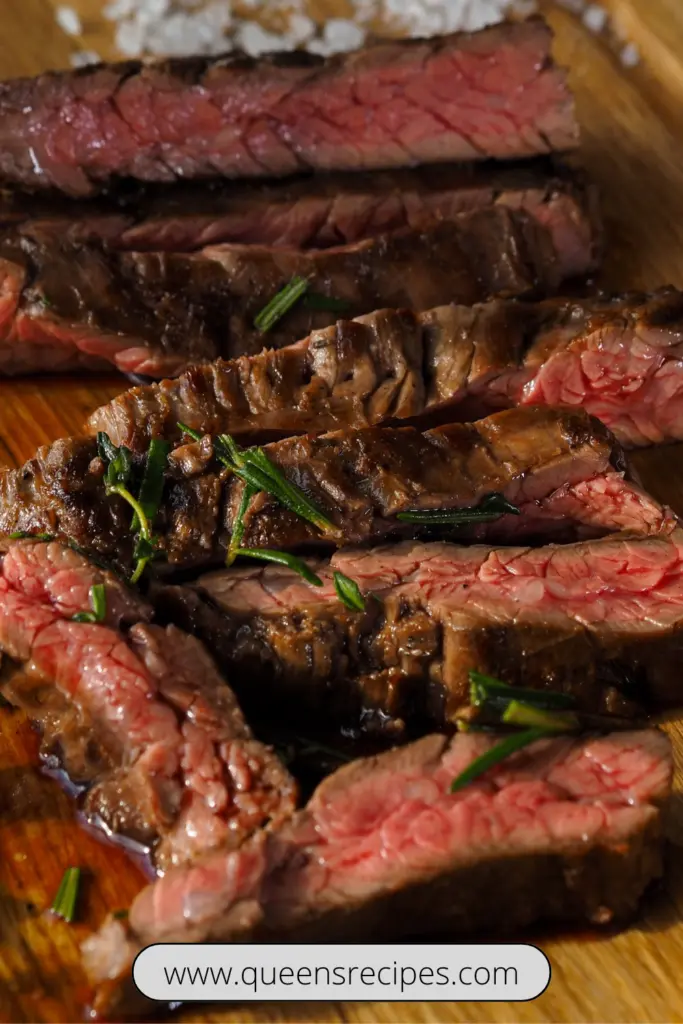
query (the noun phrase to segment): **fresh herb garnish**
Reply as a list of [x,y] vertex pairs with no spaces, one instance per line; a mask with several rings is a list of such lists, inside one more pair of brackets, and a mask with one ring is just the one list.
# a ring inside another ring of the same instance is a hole
[[522,748],[540,739],[557,734],[541,728],[533,727],[518,732],[512,733],[482,755],[477,758],[452,781],[450,788],[451,793],[456,792],[477,778],[491,768]]
[[70,867],[65,871],[51,908],[54,914],[64,919],[67,923],[71,923],[74,918],[80,880],[80,867]]
[[309,292],[303,297],[303,304],[305,308],[314,311],[326,311],[338,313],[348,312],[351,307],[350,301],[341,298],[329,296],[319,293]]
[[470,703],[475,707],[486,705],[493,710],[504,712],[511,701],[519,701],[544,709],[569,709],[574,707],[575,699],[572,695],[552,691],[510,686],[502,681],[474,670],[469,672],[470,690]]
[[199,432],[191,428],[182,422],[178,420],[177,425],[181,432],[188,435],[195,441],[201,441],[203,435]]
[[89,597],[92,611],[79,612],[72,616],[72,621],[83,623],[99,623],[103,622],[106,616],[106,593],[104,584],[95,584],[90,588]]
[[55,539],[54,535],[47,533],[41,533],[35,534],[25,531],[16,531],[8,535],[10,540],[29,539],[37,540],[45,542],[51,541]]
[[445,509],[435,509],[415,510],[398,513],[397,520],[426,525],[440,525],[459,524],[494,521],[506,514],[521,515],[520,509],[511,503],[501,493],[493,493],[484,497],[478,506],[449,510]]
[[255,328],[261,333],[267,333],[299,300],[307,290],[309,283],[307,279],[295,275],[268,303],[255,318],[254,323]]
[[239,555],[253,558],[281,565],[291,569],[300,575],[309,583],[314,586],[319,587],[323,585],[323,581],[316,575],[302,559],[290,554],[276,550],[249,548],[239,548]]
[[[169,442],[157,439],[152,439],[147,454],[145,468],[138,498],[140,504],[149,522],[153,522],[158,512],[163,492],[167,462],[171,446]],[[134,533],[139,530],[139,520],[135,513],[131,527]]]
[[133,468],[131,452],[126,446],[115,447],[105,432],[98,432],[97,437],[98,454],[108,464],[104,479],[105,492],[107,496],[118,495],[130,505],[135,515],[137,536],[134,552],[136,563],[130,582],[135,585],[142,575],[146,566],[156,552],[156,539],[153,535],[148,517],[140,501],[132,494],[129,486]]
[[340,601],[349,609],[355,611],[365,611],[365,600],[356,582],[339,571],[335,571],[333,577],[335,590]]
[[512,700],[502,715],[502,722],[507,725],[513,725],[526,728],[534,727],[543,729],[549,732],[568,732],[579,728],[579,721],[575,713],[568,711],[552,712],[524,702]]
[[257,492],[251,485],[245,484],[243,490],[239,508],[233,524],[226,559],[226,566],[232,565],[239,552],[244,535],[245,529],[245,516],[252,499]]

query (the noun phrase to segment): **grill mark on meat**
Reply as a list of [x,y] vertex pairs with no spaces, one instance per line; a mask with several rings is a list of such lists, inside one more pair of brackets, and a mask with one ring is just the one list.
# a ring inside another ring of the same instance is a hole
[[[214,846],[237,845],[257,828],[282,821],[295,807],[297,787],[271,750],[255,740],[232,693],[198,640],[176,629],[147,625],[152,609],[110,575],[103,574],[80,555],[58,544],[25,541],[10,546],[3,560],[0,581],[0,649],[19,666],[3,665],[2,691],[42,726],[42,754],[60,764],[73,782],[88,787],[82,801],[85,816],[108,831],[153,848],[154,863],[162,871]],[[104,581],[107,598],[105,622],[96,624],[71,622],[74,613],[89,608],[89,587]],[[124,635],[117,626],[136,622]]]
[[[316,62],[272,56],[241,63],[222,58],[175,60],[144,66],[135,62],[89,69],[87,73],[62,72],[6,82],[0,91],[1,176],[5,180],[35,189],[53,187],[75,195],[89,195],[125,176],[148,181],[171,181],[185,177],[289,175],[303,168],[359,170],[436,161],[522,157],[576,147],[578,131],[564,74],[549,60],[550,30],[540,21],[489,27],[478,33],[446,36],[439,40],[395,41],[374,44],[359,52]],[[486,83],[471,62],[486,63]],[[524,109],[518,114],[508,109],[512,96]]]
[[[306,276],[313,291],[347,301],[351,317],[382,306],[424,308],[455,299],[471,303],[496,294],[512,295],[555,290],[560,268],[546,229],[534,228],[526,214],[501,206],[464,213],[418,232],[410,228],[336,249],[306,252],[253,246],[209,246],[200,253],[117,253],[93,246],[73,246],[56,236],[21,235],[6,239],[0,250],[10,299],[1,318],[5,330],[0,337],[0,370],[7,375],[35,369],[68,369],[81,364],[89,368],[112,364],[125,372],[155,376],[174,375],[196,362],[260,351],[265,339],[253,323],[260,310],[295,275]],[[274,326],[266,340],[275,349],[336,320],[333,311],[310,310],[300,303]]]
[[110,919],[83,946],[86,969],[99,988],[95,1006],[104,1017],[141,1014],[143,1007],[129,977],[130,964],[140,947],[158,942],[223,941],[350,942],[368,936],[389,940],[440,931],[461,936],[511,932],[538,923],[622,923],[632,915],[649,883],[663,873],[663,808],[671,794],[673,760],[669,739],[657,729],[597,737],[563,738],[539,742],[514,755],[456,795],[449,792],[450,781],[497,740],[483,735],[428,736],[408,746],[340,768],[320,785],[305,808],[278,832],[256,837],[238,851],[208,855],[190,869],[178,869],[145,889],[134,899],[127,922]]
[[[494,548],[408,543],[370,550],[346,550],[312,566],[325,582],[323,588],[311,588],[289,570],[274,567],[224,570],[205,575],[189,586],[157,586],[154,599],[159,614],[201,635],[237,681],[245,706],[267,699],[287,713],[295,697],[297,711],[343,719],[352,728],[378,719],[396,734],[426,719],[440,727],[451,724],[469,703],[468,671],[473,667],[518,685],[562,690],[573,695],[584,712],[630,716],[646,708],[679,705],[681,696],[679,674],[683,620],[683,533],[641,538],[626,534],[595,541],[542,548]],[[335,569],[354,579],[369,598],[364,613],[352,612],[340,605],[331,580]],[[303,664],[300,653],[304,643],[315,645],[310,668]],[[619,685],[636,677],[643,682],[639,694]]]
[[[176,380],[131,389],[91,415],[89,430],[106,430],[115,442],[144,451],[153,435],[177,439],[179,419],[200,431],[269,437],[373,425],[385,425],[402,418],[425,426],[436,421],[473,418],[510,405],[579,405],[604,422],[627,447],[683,440],[683,293],[668,287],[651,294],[608,299],[550,299],[536,304],[498,300],[470,307],[450,304],[417,314],[406,311],[381,310],[316,332],[294,346],[236,361],[219,360],[207,367],[196,367]],[[382,397],[387,374],[405,374],[402,403],[393,405]],[[271,368],[280,372],[283,384],[277,395],[263,387],[262,380]]]
[[[244,546],[291,549],[374,542],[383,537],[416,535],[420,525],[398,523],[396,513],[418,508],[457,508],[475,505],[490,492],[501,492],[522,511],[519,516],[506,515],[493,524],[462,526],[457,536],[465,540],[574,539],[625,529],[647,534],[672,530],[676,519],[629,479],[621,449],[605,429],[582,412],[531,407],[499,413],[475,424],[456,424],[421,433],[412,428],[375,428],[285,439],[267,446],[267,454],[286,477],[302,488],[338,529],[338,538],[323,537],[314,527],[263,494],[252,499],[245,517]],[[41,449],[23,469],[0,471],[0,531],[6,535],[19,531],[44,532],[74,540],[82,548],[129,572],[134,558],[128,506],[119,497],[106,497],[95,439],[64,439]],[[244,486],[215,460],[209,437],[200,442],[181,445],[172,452],[166,472],[167,483],[154,524],[165,558],[172,569],[223,562]],[[135,456],[136,468],[142,470],[143,456]],[[157,561],[154,568],[163,573],[165,563]]]

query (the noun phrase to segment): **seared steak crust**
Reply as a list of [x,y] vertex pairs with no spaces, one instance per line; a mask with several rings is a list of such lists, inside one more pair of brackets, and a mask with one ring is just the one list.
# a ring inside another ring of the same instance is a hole
[[177,380],[131,389],[94,413],[89,427],[106,430],[115,441],[143,450],[152,436],[177,437],[179,419],[199,431],[281,435],[390,423],[400,419],[471,418],[510,405],[580,405],[603,421],[624,444],[635,446],[683,439],[683,293],[669,287],[651,295],[632,295],[610,299],[554,299],[539,303],[496,301],[471,307],[452,305],[421,313],[384,310],[317,332],[292,347],[250,358],[195,367]]

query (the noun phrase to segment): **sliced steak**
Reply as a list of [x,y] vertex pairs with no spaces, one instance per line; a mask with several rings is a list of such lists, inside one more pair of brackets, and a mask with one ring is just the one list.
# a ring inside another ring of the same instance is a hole
[[[339,546],[424,534],[426,527],[397,520],[399,512],[477,506],[488,494],[501,493],[521,511],[488,523],[458,527],[457,537],[464,540],[577,539],[627,529],[646,534],[670,531],[677,520],[629,479],[622,450],[603,426],[584,413],[534,407],[502,412],[473,424],[456,424],[421,433],[412,428],[378,428],[290,438],[265,446],[266,454],[287,480],[301,488],[336,528],[325,534],[263,492],[252,498],[245,511],[242,546],[288,550]],[[45,447],[21,469],[0,471],[0,532],[44,532],[74,541],[84,550],[114,563],[129,573],[133,556],[129,506],[119,497],[107,497],[95,439],[66,439]],[[244,495],[244,484],[216,460],[210,436],[199,442],[179,446],[169,455],[166,483],[154,525],[166,561],[154,563],[159,570],[223,563]]]
[[[305,713],[342,722],[348,727],[403,735],[425,722],[449,727],[469,703],[469,670],[478,669],[516,685],[556,690],[573,695],[581,711],[629,716],[657,706],[681,707],[680,661],[683,654],[683,530],[672,534],[640,539],[628,534],[572,545],[506,548],[407,543],[375,549],[339,551],[329,562],[311,562],[325,585],[313,588],[291,570],[280,566],[237,568],[206,574],[189,586],[160,586],[155,595],[156,612],[203,638],[229,672],[246,712],[266,701],[285,715]],[[332,582],[333,570],[354,579],[366,596],[364,611],[352,611],[340,602]]]
[[119,177],[155,181],[222,176],[233,178],[282,176],[305,170],[359,170],[458,160],[522,157],[572,148],[578,144],[578,128],[564,74],[551,62],[551,31],[540,19],[496,26],[477,33],[377,43],[359,51],[323,60],[301,52],[274,54],[256,61],[237,53],[220,57],[175,59],[146,65],[130,62],[4,82],[0,87],[0,178],[35,189],[54,187],[76,195],[90,194]]
[[603,736],[545,740],[517,753],[459,792],[450,794],[450,781],[496,741],[483,734],[425,737],[415,744],[344,767],[323,782],[304,809],[278,832],[259,836],[237,851],[209,855],[190,868],[174,870],[137,895],[126,923],[111,919],[84,944],[85,967],[101,986],[96,1008],[106,1016],[137,1010],[128,966],[139,947],[159,942],[218,941],[277,941],[332,942],[392,940],[446,931],[450,937],[509,932],[539,923],[623,923],[634,912],[647,886],[662,874],[663,806],[672,792],[672,753],[668,737],[655,729]]
[[520,210],[550,233],[562,277],[586,274],[596,266],[601,244],[596,192],[581,176],[543,158],[509,166],[494,164],[438,165],[376,173],[306,175],[285,182],[208,183],[159,186],[85,202],[11,191],[0,192],[0,227],[43,236],[46,232],[75,243],[103,242],[119,250],[183,252],[226,243],[256,244],[289,248],[325,248],[346,245],[402,228],[421,230],[433,221],[450,221],[463,212],[497,206]]
[[581,406],[604,422],[626,446],[683,440],[683,293],[668,287],[649,296],[635,295],[612,299],[554,299],[539,303],[495,301],[470,307],[449,305],[417,315],[406,311],[383,310],[315,332],[306,340],[277,352],[265,352],[253,358],[196,367],[177,380],[131,389],[92,414],[90,429],[107,431],[115,442],[145,449],[151,436],[177,437],[179,421],[206,432],[290,434],[381,424],[409,418],[429,423],[431,417],[471,419],[500,407],[531,404]]
[[[114,834],[150,847],[160,871],[222,844],[235,845],[262,825],[283,820],[295,806],[296,788],[290,776],[269,748],[255,741],[233,695],[199,641],[175,629],[146,625],[150,609],[112,577],[105,576],[81,555],[57,543],[21,542],[11,545],[3,559],[0,580],[0,648],[4,654],[2,692],[43,728],[42,754],[64,769],[73,784],[88,787],[82,801],[85,817]],[[89,587],[105,582],[108,608],[103,623],[75,622],[72,615],[90,609]],[[136,619],[138,623],[124,633],[117,626]]]
[[[562,277],[550,232],[523,213],[497,206],[465,213],[421,230],[406,229],[343,247],[307,251],[245,245],[207,247],[198,253],[119,253],[95,246],[75,246],[54,235],[12,235],[0,245],[0,374],[101,368],[111,364],[122,371],[155,377],[174,376],[193,364],[259,352],[265,344],[278,348],[334,322],[339,313],[325,308],[325,300],[345,303],[352,317],[386,305],[422,309],[448,301],[475,302],[490,296],[554,291]],[[303,298],[264,335],[255,325],[255,318],[295,275],[306,278],[314,299]],[[308,308],[315,299],[323,308]]]

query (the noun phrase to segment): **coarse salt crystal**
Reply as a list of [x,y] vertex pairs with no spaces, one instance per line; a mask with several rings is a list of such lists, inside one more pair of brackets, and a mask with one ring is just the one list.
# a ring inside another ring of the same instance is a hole
[[634,67],[638,65],[640,61],[640,53],[638,48],[634,43],[629,43],[621,49],[620,59],[623,66],[628,67]]
[[602,6],[595,4],[591,4],[585,10],[582,17],[583,24],[594,34],[599,34],[605,29],[608,19],[608,12]]
[[89,50],[80,50],[70,54],[70,63],[73,68],[77,69],[87,67],[96,64],[101,63],[102,58],[97,52]]
[[80,17],[77,11],[71,7],[67,6],[61,6],[56,9],[55,17],[58,25],[65,33],[71,36],[79,36],[82,32],[82,25]]
[[324,38],[332,51],[345,52],[358,48],[364,43],[365,33],[360,26],[349,20],[333,18],[326,21],[324,29]]

